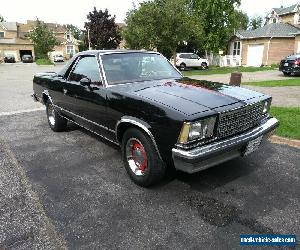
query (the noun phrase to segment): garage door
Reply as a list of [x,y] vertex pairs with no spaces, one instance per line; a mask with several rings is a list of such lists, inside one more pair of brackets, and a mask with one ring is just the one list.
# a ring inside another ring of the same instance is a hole
[[248,47],[247,62],[247,66],[253,66],[258,67],[262,65],[263,54],[264,50],[264,45],[258,44],[254,44],[256,45],[249,45]]
[[8,50],[4,51],[4,56],[10,56],[11,55],[15,57],[15,60],[18,60],[19,59],[18,55],[18,51],[13,51]]

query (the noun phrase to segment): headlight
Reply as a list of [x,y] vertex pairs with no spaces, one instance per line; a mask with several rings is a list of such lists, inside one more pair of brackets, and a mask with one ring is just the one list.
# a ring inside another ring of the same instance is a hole
[[263,114],[267,114],[269,111],[270,110],[271,100],[267,100],[263,102]]
[[185,122],[182,128],[179,138],[178,142],[181,143],[186,143],[190,141],[207,139],[213,137],[216,120],[216,117],[211,117],[192,123],[187,123]]

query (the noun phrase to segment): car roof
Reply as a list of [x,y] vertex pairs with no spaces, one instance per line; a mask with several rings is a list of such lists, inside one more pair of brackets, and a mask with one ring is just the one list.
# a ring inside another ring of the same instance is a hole
[[154,53],[159,54],[159,53],[154,51],[140,50],[131,50],[121,49],[117,49],[115,50],[90,50],[84,51],[77,53],[80,55],[92,55],[90,54],[97,55],[109,54],[126,53]]

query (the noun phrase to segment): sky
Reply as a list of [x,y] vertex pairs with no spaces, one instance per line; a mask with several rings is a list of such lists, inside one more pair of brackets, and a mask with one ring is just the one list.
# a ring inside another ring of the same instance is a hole
[[[92,11],[94,6],[98,9],[108,9],[110,14],[116,15],[116,22],[123,22],[126,16],[126,12],[133,7],[133,3],[137,4],[143,0],[45,0],[1,0],[2,2],[0,11],[0,15],[4,17],[6,21],[26,22],[26,20],[32,20],[38,18],[43,21],[64,24],[71,23],[81,28],[83,28],[86,17],[89,11]],[[274,7],[287,6],[297,3],[297,0],[241,0],[242,3],[240,8],[250,16],[259,15],[264,15]]]

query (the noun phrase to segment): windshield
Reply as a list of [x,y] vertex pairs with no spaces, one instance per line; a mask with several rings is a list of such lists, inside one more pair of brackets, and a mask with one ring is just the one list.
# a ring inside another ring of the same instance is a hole
[[117,53],[115,54],[109,54],[101,56],[108,84],[114,85],[115,84],[152,80],[157,80],[175,78],[181,78],[181,76],[173,66],[162,56],[158,54],[154,53]]

